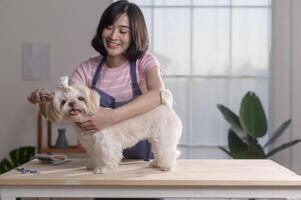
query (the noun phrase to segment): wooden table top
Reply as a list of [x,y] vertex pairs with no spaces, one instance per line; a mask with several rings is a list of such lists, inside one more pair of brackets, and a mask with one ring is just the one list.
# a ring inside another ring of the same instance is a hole
[[42,164],[37,160],[33,160],[21,166],[27,169],[37,170],[41,173],[35,174],[22,174],[16,170],[12,170],[0,176],[0,186],[9,185],[37,185],[41,186],[46,185],[69,185],[110,186],[114,185],[119,186],[130,185],[137,186],[228,186],[301,186],[301,177],[288,169],[270,160],[178,160],[177,165],[172,171],[164,172],[156,168],[148,168],[149,163],[144,161],[132,161],[124,162],[116,169],[105,174],[94,174],[93,171],[86,170],[84,166],[87,160],[76,159],[58,165]]

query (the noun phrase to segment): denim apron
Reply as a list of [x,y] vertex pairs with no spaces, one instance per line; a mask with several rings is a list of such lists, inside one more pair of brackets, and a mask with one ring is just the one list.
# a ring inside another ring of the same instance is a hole
[[[105,62],[105,58],[103,58],[99,64],[93,78],[92,84],[91,88],[98,92],[101,97],[100,100],[100,106],[114,109],[126,104],[134,99],[138,96],[142,94],[142,93],[138,84],[137,80],[136,67],[136,62],[131,60],[130,65],[130,71],[132,86],[133,95],[133,99],[123,102],[116,102],[114,97],[113,97],[96,87],[96,85],[101,76],[101,68],[104,62]],[[146,140],[143,140],[139,142],[134,146],[123,150],[123,154],[124,158],[131,159],[145,159],[143,160],[148,161],[150,160],[152,156],[150,143]]]

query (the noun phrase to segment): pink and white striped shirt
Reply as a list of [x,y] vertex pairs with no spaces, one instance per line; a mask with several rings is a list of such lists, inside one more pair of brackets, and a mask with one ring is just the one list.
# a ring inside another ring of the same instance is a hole
[[[116,102],[121,102],[131,100],[133,96],[131,84],[130,66],[128,61],[117,67],[109,68],[104,61],[101,70],[101,75],[96,85],[96,87],[113,97],[114,97]],[[92,81],[97,68],[103,56],[96,56],[98,57],[93,57],[82,63],[76,68],[71,77],[71,82],[84,84],[91,88],[92,84]],[[153,67],[160,67],[158,60],[150,52],[146,52],[144,56],[140,59],[136,60],[136,68],[137,80],[142,93],[145,93],[147,90],[146,83],[145,74],[147,70]]]

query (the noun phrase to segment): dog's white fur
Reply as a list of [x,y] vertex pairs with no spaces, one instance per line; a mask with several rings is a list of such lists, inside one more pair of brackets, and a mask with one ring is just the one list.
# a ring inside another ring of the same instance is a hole
[[[180,151],[176,148],[179,141],[182,130],[182,125],[180,119],[172,108],[172,95],[169,90],[162,90],[161,93],[162,104],[156,108],[148,112],[133,118],[128,119],[115,124],[108,128],[94,134],[90,134],[82,135],[79,131],[78,138],[90,157],[87,166],[88,169],[92,169],[96,173],[104,173],[108,170],[117,167],[123,157],[122,153],[123,149],[131,147],[141,140],[146,139],[151,143],[154,156],[154,160],[150,164],[151,167],[158,167],[164,171],[171,170],[176,163],[176,158],[180,155]],[[98,111],[100,98],[97,92],[83,85],[78,85],[74,84],[67,87],[58,87],[55,91],[54,99],[49,103],[48,110],[43,112],[50,120],[56,122],[63,121],[82,122],[87,121],[87,116],[92,115]]]

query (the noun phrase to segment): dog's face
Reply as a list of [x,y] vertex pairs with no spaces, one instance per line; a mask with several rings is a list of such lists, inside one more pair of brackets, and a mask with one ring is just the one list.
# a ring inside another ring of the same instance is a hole
[[100,98],[97,92],[91,89],[84,85],[78,84],[73,84],[67,88],[60,88],[58,87],[55,91],[54,97],[49,105],[48,109],[48,113],[47,115],[49,120],[56,122],[63,121],[81,121],[88,115],[92,115],[97,112],[99,106]]

